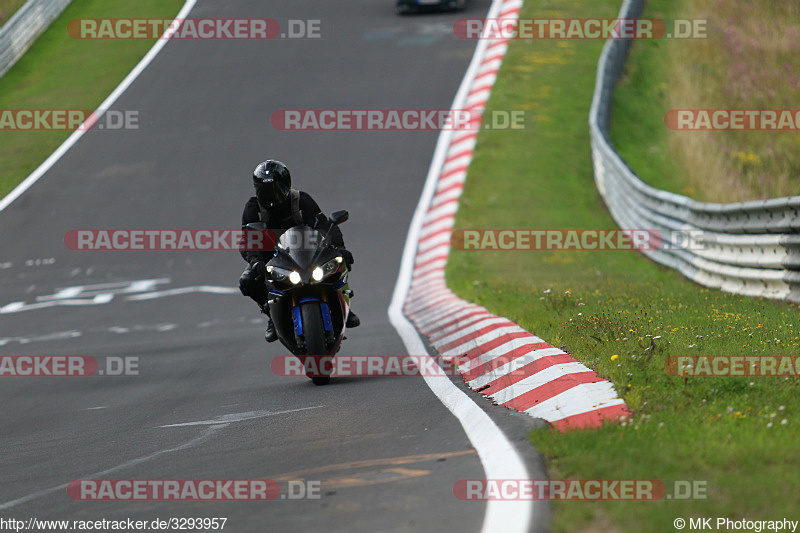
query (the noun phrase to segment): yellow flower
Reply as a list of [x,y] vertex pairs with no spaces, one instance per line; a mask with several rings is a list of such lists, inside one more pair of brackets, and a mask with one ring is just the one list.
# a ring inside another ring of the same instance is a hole
[[617,359],[618,359],[618,355],[616,354],[615,354],[611,356],[611,360],[613,361]]
[[742,166],[747,165],[759,166],[762,164],[762,160],[758,155],[751,151],[746,152],[734,152],[732,155]]

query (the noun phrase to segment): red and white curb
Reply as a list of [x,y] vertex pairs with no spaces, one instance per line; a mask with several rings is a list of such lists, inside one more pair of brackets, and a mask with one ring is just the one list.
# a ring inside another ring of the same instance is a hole
[[[469,387],[492,398],[497,404],[543,419],[558,429],[596,427],[607,421],[631,414],[624,401],[618,397],[613,384],[559,349],[554,347],[505,318],[493,315],[483,308],[460,299],[446,287],[444,270],[450,251],[450,239],[455,216],[476,142],[477,130],[442,132],[418,213],[412,225],[412,234],[417,236],[413,266],[403,311],[440,355],[453,357]],[[508,45],[508,39],[480,41],[467,75],[453,105],[453,109],[484,110]],[[522,5],[522,0],[500,1],[499,18],[517,18]]]

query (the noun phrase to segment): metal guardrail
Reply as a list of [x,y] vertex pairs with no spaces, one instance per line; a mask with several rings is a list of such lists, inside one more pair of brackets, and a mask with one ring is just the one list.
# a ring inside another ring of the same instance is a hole
[[49,25],[54,20],[58,17],[72,0],[28,0],[11,18],[0,30],[0,78],[19,60],[35,40]]
[[[609,140],[610,115],[614,88],[623,70],[632,41],[611,39],[606,42],[599,60],[598,71],[589,120],[595,182],[613,218],[622,229],[646,229],[659,230],[665,238],[665,247],[642,251],[652,260],[678,270],[696,283],[734,293],[800,302],[800,196],[726,204],[697,202],[687,197],[651,187],[638,178],[615,151]],[[618,18],[640,18],[646,0],[625,0]]]

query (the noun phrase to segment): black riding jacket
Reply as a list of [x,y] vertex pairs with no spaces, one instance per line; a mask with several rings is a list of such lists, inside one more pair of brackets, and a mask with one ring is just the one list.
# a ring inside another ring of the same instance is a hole
[[[276,233],[276,237],[280,237],[282,230],[287,230],[296,225],[291,209],[290,201],[288,199],[281,204],[277,205],[270,210],[269,215],[268,228]],[[321,213],[321,209],[309,194],[299,191],[299,207],[304,223],[310,226],[314,226],[317,214]],[[242,227],[250,223],[261,221],[259,203],[254,195],[246,202],[242,216]],[[251,265],[257,261],[265,262],[272,258],[274,251],[240,250],[242,257]],[[338,226],[334,225],[330,233],[331,242],[337,247],[344,248],[343,236]],[[327,232],[327,226],[317,228],[323,232]]]

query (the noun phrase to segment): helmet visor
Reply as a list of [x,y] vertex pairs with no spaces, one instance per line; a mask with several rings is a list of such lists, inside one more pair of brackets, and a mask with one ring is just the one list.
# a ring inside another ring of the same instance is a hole
[[272,207],[283,202],[288,195],[288,190],[277,182],[273,180],[269,180],[256,185],[256,196],[259,203],[264,207]]

